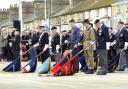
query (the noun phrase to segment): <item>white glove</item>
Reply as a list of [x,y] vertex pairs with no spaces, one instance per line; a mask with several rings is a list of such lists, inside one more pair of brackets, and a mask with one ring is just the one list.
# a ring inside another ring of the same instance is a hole
[[12,43],[10,41],[9,43],[10,47],[12,47]]
[[20,51],[20,56],[24,55],[24,52]]
[[31,38],[28,42],[29,44],[33,44],[31,42]]
[[109,50],[111,45],[111,42],[106,42],[106,49]]
[[39,43],[37,43],[32,47],[36,47],[39,46]]
[[109,45],[112,46],[116,44],[116,40],[115,40]]
[[125,47],[124,47],[126,51],[128,48],[128,42],[125,42]]
[[43,51],[46,51],[49,47],[49,45],[47,44],[45,44]]
[[59,50],[60,46],[58,45],[56,45],[56,50]]
[[96,43],[92,41],[91,40],[90,44],[93,45]]
[[75,45],[74,48],[77,48],[77,45]]
[[68,41],[66,39],[64,43],[68,43]]
[[82,45],[80,44],[82,43],[78,43],[78,46]]

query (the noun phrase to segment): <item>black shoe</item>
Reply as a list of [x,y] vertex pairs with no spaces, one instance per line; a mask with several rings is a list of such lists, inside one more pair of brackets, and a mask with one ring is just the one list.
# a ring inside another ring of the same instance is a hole
[[98,71],[96,74],[99,75],[107,75],[107,72]]
[[126,69],[118,69],[115,71],[124,71]]
[[94,70],[93,69],[89,69],[89,70],[84,73],[86,74],[94,74]]
[[117,68],[117,71],[124,71],[126,66],[124,66],[120,68]]

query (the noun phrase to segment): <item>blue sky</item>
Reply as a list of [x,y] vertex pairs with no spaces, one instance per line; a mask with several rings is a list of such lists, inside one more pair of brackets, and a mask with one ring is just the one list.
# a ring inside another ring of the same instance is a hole
[[[7,8],[5,9],[9,8],[10,4],[15,4],[19,2],[19,0],[0,0],[0,9],[3,8]],[[34,1],[32,0],[21,0],[24,1]]]

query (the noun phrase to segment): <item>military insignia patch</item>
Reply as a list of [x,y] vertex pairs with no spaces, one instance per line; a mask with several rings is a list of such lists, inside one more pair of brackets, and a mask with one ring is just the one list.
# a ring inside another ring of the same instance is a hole
[[120,34],[120,37],[123,37],[123,34]]

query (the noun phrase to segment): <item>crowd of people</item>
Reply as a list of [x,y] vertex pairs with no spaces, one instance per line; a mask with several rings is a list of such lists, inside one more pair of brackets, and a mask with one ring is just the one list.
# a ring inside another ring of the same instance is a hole
[[[67,50],[69,51],[74,50],[71,55],[77,55],[80,51],[76,48],[81,45],[84,47],[82,49],[84,53],[86,64],[87,62],[88,70],[84,73],[89,74],[93,74],[95,71],[95,65],[94,60],[96,56],[98,59],[97,67],[97,71],[96,74],[99,75],[105,75],[107,74],[108,66],[108,59],[109,59],[108,55],[112,55],[109,57],[114,57],[118,54],[120,54],[119,58],[119,62],[118,66],[117,71],[124,71],[127,66],[128,68],[128,23],[125,24],[122,20],[117,23],[117,29],[113,29],[112,27],[108,27],[103,23],[99,19],[95,20],[94,24],[95,26],[87,19],[86,19],[82,22],[83,24],[83,28],[81,31],[75,24],[75,20],[70,20],[69,23],[71,27],[71,31],[63,30],[62,32],[58,32],[57,27],[53,26],[49,32],[45,32],[45,26],[39,26],[39,30],[34,29],[23,31],[20,35],[20,32],[14,29],[10,32],[7,31],[3,29],[0,30],[0,57],[1,61],[12,61],[20,57],[21,61],[27,61],[33,58],[34,58],[43,51],[43,52],[38,58],[42,63],[50,56],[52,57],[52,60],[56,63],[60,62],[59,61],[64,55]],[[79,60],[77,60],[77,73],[79,70]],[[113,31],[117,30],[117,32],[116,33]],[[53,56],[51,56],[51,55],[55,55]]]

